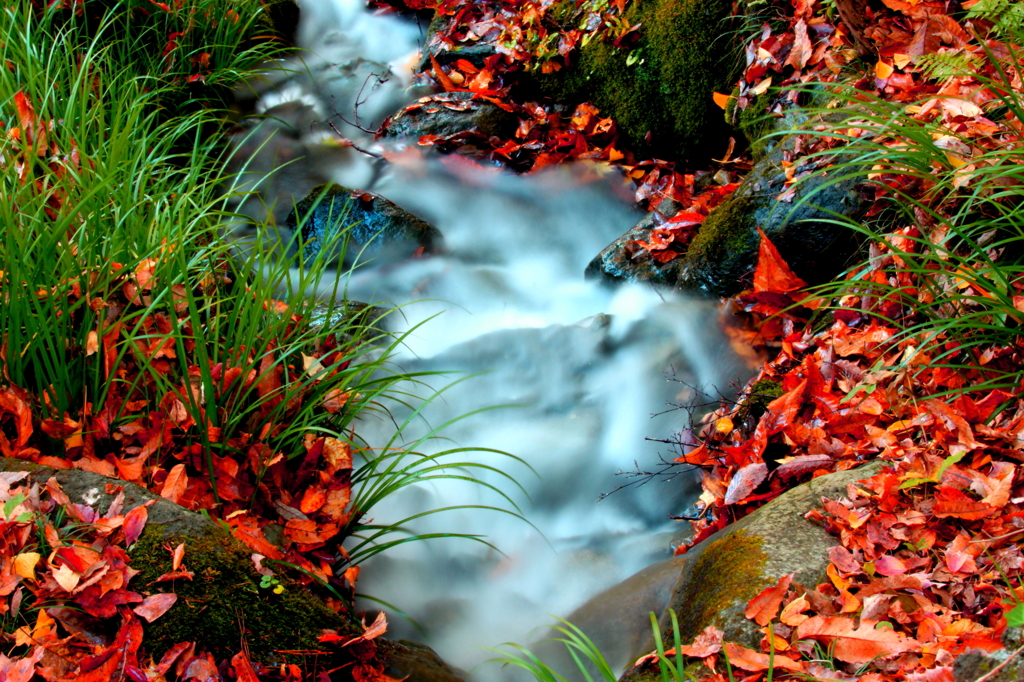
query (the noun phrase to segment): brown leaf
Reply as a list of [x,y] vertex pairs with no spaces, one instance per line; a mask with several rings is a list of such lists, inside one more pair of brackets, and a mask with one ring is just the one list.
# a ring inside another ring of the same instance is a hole
[[735,504],[743,501],[757,488],[766,477],[768,472],[767,465],[763,462],[756,462],[743,467],[734,474],[729,484],[725,497],[725,504]]

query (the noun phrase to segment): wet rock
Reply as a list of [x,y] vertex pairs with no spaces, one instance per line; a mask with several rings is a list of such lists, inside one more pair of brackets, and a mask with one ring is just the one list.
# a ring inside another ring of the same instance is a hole
[[330,263],[337,262],[340,267],[350,267],[354,264],[372,262],[379,265],[410,257],[418,253],[434,253],[443,247],[443,238],[437,229],[385,198],[368,192],[354,191],[338,185],[323,185],[316,188],[300,202],[288,216],[287,225],[291,230],[301,229],[303,244],[303,260],[308,263],[321,256]]
[[[766,587],[776,584],[783,575],[795,573],[794,582],[812,587],[825,580],[829,549],[839,544],[836,538],[803,516],[820,505],[821,497],[844,496],[848,484],[871,477],[884,466],[884,462],[874,461],[856,469],[822,476],[787,492],[755,512],[711,536],[684,555],[679,576],[660,620],[663,641],[673,641],[668,610],[674,611],[678,618],[682,642],[689,643],[708,626],[713,625],[723,630],[725,639],[756,649],[761,636],[756,623],[745,618],[743,612],[749,600]],[[643,670],[631,670],[621,680],[633,682],[645,679]],[[631,655],[638,656],[654,649],[653,638],[649,638]]]
[[[602,250],[588,265],[584,274],[586,279],[597,279],[612,284],[628,282],[646,282],[656,285],[671,286],[675,280],[675,267],[671,262],[662,264],[649,257],[633,243],[639,240],[648,241],[652,230],[657,226],[657,216],[653,213],[648,213],[638,223],[621,237]],[[676,201],[666,200],[657,208],[657,212],[666,217],[674,216],[682,207]]]
[[405,640],[389,643],[385,648],[389,662],[388,676],[407,682],[464,682],[465,673],[450,666],[431,648],[422,644]]
[[387,138],[404,137],[418,139],[424,135],[445,136],[466,131],[474,131],[484,136],[512,137],[519,122],[516,116],[485,100],[474,98],[471,92],[450,92],[422,98],[417,102],[405,108],[384,125],[383,136]]
[[453,15],[446,15],[439,12],[435,14],[427,29],[425,41],[422,48],[422,59],[418,66],[418,73],[432,68],[431,57],[444,67],[461,59],[466,60],[478,68],[484,68],[486,60],[493,55],[498,54],[495,43],[485,40],[481,40],[467,44],[448,45],[439,35],[447,30],[449,23],[457,17]]
[[[756,165],[737,190],[710,214],[683,256],[675,260],[675,284],[680,289],[712,296],[730,296],[748,287],[755,269],[760,240],[757,229],[761,228],[796,274],[812,285],[827,281],[839,274],[855,250],[857,243],[854,231],[835,223],[835,215],[857,218],[868,207],[868,201],[859,189],[862,181],[850,168],[812,174],[798,182],[794,192],[787,192],[787,170],[783,166],[784,154],[794,148],[797,139],[792,136],[782,141]],[[810,164],[825,162],[819,159],[798,161],[797,174],[811,171]],[[831,159],[832,164],[840,164],[851,159],[840,156]]]
[[[601,652],[613,670],[620,669],[631,661],[651,637],[650,612],[659,613],[667,602],[685,559],[681,556],[661,561],[640,571],[618,584],[598,594],[566,617],[567,621],[582,630]],[[563,644],[551,640],[562,635],[552,630],[532,650],[538,657],[569,680],[574,680],[578,675],[577,669]]]

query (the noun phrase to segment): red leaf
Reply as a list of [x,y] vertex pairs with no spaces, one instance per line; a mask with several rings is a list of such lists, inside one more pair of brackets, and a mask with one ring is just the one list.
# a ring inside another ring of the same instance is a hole
[[236,673],[237,678],[237,682],[259,682],[258,678],[247,656],[244,651],[236,654],[231,658],[231,663]]
[[170,469],[160,493],[161,497],[177,504],[188,487],[188,477],[185,471],[185,465],[179,463]]
[[148,511],[146,506],[140,506],[131,510],[125,517],[123,527],[125,535],[125,543],[129,546],[133,544],[137,541],[143,530],[148,518]]
[[172,593],[159,593],[145,598],[142,603],[134,608],[133,611],[142,618],[151,623],[161,616],[175,604],[177,600],[177,595]]
[[753,289],[755,293],[765,292],[786,293],[800,289],[806,286],[806,282],[795,275],[783,259],[776,248],[759,227],[758,232],[761,238],[757,265],[754,276]]
[[782,576],[776,585],[766,588],[749,602],[744,611],[745,617],[753,620],[763,627],[776,617],[784,597],[791,584],[795,573]]

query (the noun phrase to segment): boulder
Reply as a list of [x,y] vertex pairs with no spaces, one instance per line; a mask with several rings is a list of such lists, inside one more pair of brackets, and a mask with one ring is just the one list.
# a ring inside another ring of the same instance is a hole
[[[825,158],[798,159],[795,174],[808,173],[788,192],[787,170],[782,163],[794,149],[798,138],[794,135],[781,141],[757,163],[735,192],[710,213],[684,255],[675,261],[675,287],[712,296],[730,296],[748,287],[755,269],[760,241],[758,228],[762,229],[795,273],[811,285],[830,281],[841,272],[857,248],[856,232],[835,221],[838,215],[856,219],[867,209],[870,200],[860,191],[864,178],[851,167],[813,171],[815,164],[826,164]],[[850,156],[840,154],[827,160],[833,166],[851,162]]]
[[[689,643],[710,624],[724,630],[724,639],[756,649],[762,635],[754,622],[745,618],[743,612],[748,602],[766,587],[776,584],[782,576],[795,572],[794,582],[813,587],[825,580],[829,549],[839,544],[838,539],[804,517],[807,512],[820,506],[822,497],[836,497],[844,495],[848,485],[875,475],[885,464],[880,461],[874,461],[855,469],[825,475],[792,489],[753,513],[707,538],[684,555],[679,576],[660,619],[663,641],[671,642],[673,638],[669,610],[676,612],[683,643]],[[645,670],[630,670],[621,680],[631,682],[652,679]],[[648,637],[640,648],[631,652],[634,658],[654,650],[653,637]]]
[[372,260],[375,266],[411,257],[418,252],[426,254],[438,252],[443,246],[442,234],[434,227],[383,197],[372,193],[348,189],[339,185],[320,185],[308,194],[287,217],[287,225],[291,230],[301,229],[303,248],[303,260],[308,263],[319,257],[345,268]]
[[[644,218],[632,229],[601,252],[587,267],[586,276],[610,282],[647,282],[707,296],[731,296],[749,287],[756,264],[760,241],[758,228],[762,229],[797,275],[812,285],[829,281],[841,272],[858,245],[855,231],[835,222],[836,215],[856,218],[868,208],[868,200],[861,192],[862,178],[851,168],[811,173],[810,164],[822,163],[822,158],[797,161],[796,173],[809,172],[783,200],[779,198],[787,189],[787,169],[781,164],[795,148],[797,136],[791,135],[778,142],[758,161],[737,190],[710,213],[684,254],[665,264],[657,263],[633,243],[638,239],[647,239],[655,223],[650,216]],[[840,165],[850,159],[840,155],[829,162]]]
[[[657,223],[656,215],[652,212],[646,215],[632,228],[604,249],[590,261],[584,273],[585,279],[597,279],[609,284],[629,282],[644,282],[659,286],[672,286],[675,282],[675,269],[671,262],[662,264],[643,253],[643,249],[634,243],[639,240],[648,241]],[[656,210],[665,217],[672,217],[681,209],[681,205],[672,200],[666,199]]]
[[1024,657],[1019,652],[1024,645],[1024,633],[1019,627],[1008,627],[1002,637],[1002,642],[1007,648],[989,653],[976,649],[971,649],[957,657],[953,666],[953,674],[954,682],[975,682],[987,675],[992,675],[986,678],[987,682],[1017,682],[1024,679]]
[[[138,541],[128,549],[132,568],[141,571],[131,579],[134,589],[143,591],[172,566],[167,546],[186,543],[185,566],[196,574],[194,580],[176,580],[173,588],[179,599],[163,617],[145,626],[145,643],[148,653],[157,659],[177,642],[194,641],[201,634],[200,645],[219,658],[229,658],[239,651],[240,627],[245,624],[245,644],[253,660],[270,665],[281,661],[280,651],[321,649],[318,637],[326,627],[340,633],[361,634],[362,626],[334,612],[302,586],[282,577],[283,592],[277,594],[259,587],[261,576],[255,571],[251,551],[209,516],[192,512],[137,485],[78,469],[58,469],[0,456],[0,472],[29,471],[28,483],[43,486],[53,476],[72,503],[88,505],[104,514],[118,493],[124,491],[123,513],[149,502],[147,523]],[[440,659],[429,647],[408,641],[391,642],[381,638],[376,640],[391,669],[404,675],[409,682],[463,682],[463,676]],[[93,623],[81,620],[87,634]],[[96,636],[103,637],[105,633],[97,629]]]
[[414,104],[408,106],[386,122],[383,128],[383,138],[411,138],[417,140],[424,135],[445,136],[467,131],[476,132],[486,137],[496,136],[506,138],[512,137],[518,125],[518,117],[488,101],[474,97],[471,92],[450,92],[422,98]]

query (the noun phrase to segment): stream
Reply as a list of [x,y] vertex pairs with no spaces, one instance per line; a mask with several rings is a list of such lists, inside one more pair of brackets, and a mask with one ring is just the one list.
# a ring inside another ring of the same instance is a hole
[[[686,411],[668,409],[708,394],[713,401],[746,372],[717,326],[716,306],[635,285],[610,288],[582,278],[588,261],[642,217],[629,200],[632,191],[620,175],[580,165],[521,176],[424,151],[411,140],[383,145],[332,112],[370,129],[422,93],[407,90],[425,26],[371,14],[353,0],[303,2],[298,38],[308,67],[284,78],[276,74],[254,109],[289,124],[293,133],[270,140],[256,155],[299,158],[267,180],[253,162],[248,185],[289,206],[325,179],[378,193],[437,227],[445,237],[444,253],[380,268],[364,267],[347,276],[349,298],[402,306],[402,316],[390,315],[409,335],[395,362],[404,372],[446,372],[429,383],[439,390],[465,377],[435,398],[403,438],[484,408],[500,406],[454,422],[428,444],[434,448],[475,447],[502,450],[518,459],[483,450],[458,455],[493,467],[519,482],[521,491],[495,471],[476,475],[510,495],[524,517],[477,509],[455,510],[424,517],[410,527],[416,532],[482,535],[493,547],[463,539],[437,539],[400,545],[364,563],[358,591],[402,610],[388,609],[389,637],[422,641],[479,682],[502,678],[489,649],[510,641],[527,644],[544,636],[556,616],[565,616],[594,595],[670,554],[689,524],[668,519],[692,504],[699,489],[691,473],[640,483],[618,473],[658,470],[660,459],[675,456],[670,446],[647,439],[665,439],[685,426]],[[371,513],[376,523],[391,523],[428,509],[456,505],[511,506],[500,495],[482,486],[456,479],[408,487]],[[395,428],[389,419],[366,417],[357,428],[369,443],[384,441]],[[323,141],[334,135],[327,121],[359,146],[387,152],[388,163]],[[269,212],[253,200],[237,207],[259,223]],[[273,211],[284,233],[281,204]],[[369,75],[391,72],[384,84]],[[404,407],[390,406],[400,423]],[[380,608],[367,598],[364,608]]]

